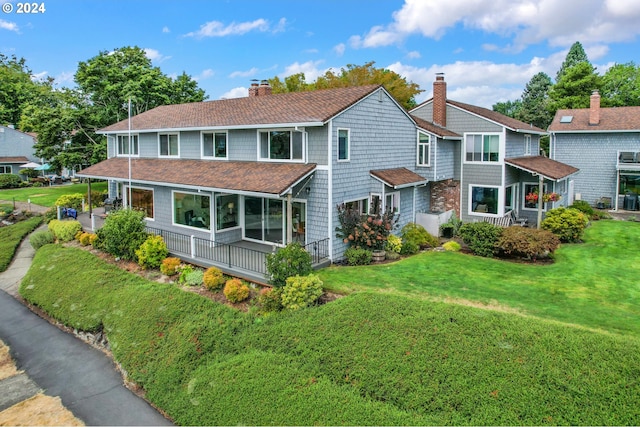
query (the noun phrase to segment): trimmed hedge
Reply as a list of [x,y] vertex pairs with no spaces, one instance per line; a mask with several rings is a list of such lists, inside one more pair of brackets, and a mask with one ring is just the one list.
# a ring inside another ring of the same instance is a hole
[[59,220],[51,220],[48,225],[48,229],[53,233],[58,241],[63,242],[68,242],[75,239],[76,234],[82,230],[82,226],[80,222],[76,220]]

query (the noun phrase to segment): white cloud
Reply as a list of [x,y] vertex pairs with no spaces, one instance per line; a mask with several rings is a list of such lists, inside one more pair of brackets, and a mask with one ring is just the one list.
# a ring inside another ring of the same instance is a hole
[[41,82],[46,80],[48,76],[48,72],[46,71],[41,71],[43,72],[32,74],[31,76],[31,80]]
[[162,29],[162,33],[170,33],[170,30],[168,26],[164,26]]
[[55,77],[55,84],[63,86],[66,86],[74,84],[74,77],[75,73],[70,71],[64,71]]
[[287,22],[286,18],[281,18],[278,22],[278,23],[271,32],[276,33],[284,32],[286,29]]
[[407,56],[410,59],[417,59],[421,58],[421,56],[420,52],[416,51],[412,51],[408,53]]
[[13,31],[17,33],[19,33],[19,28],[17,24],[16,23],[7,21],[0,19],[0,29],[8,30],[9,31]]
[[214,70],[210,69],[205,69],[198,75],[193,77],[193,78],[195,81],[199,81],[203,80],[208,79],[214,76],[215,74]]
[[640,32],[640,2],[633,0],[496,0],[489,2],[482,0],[456,0],[438,1],[406,0],[402,8],[393,13],[393,21],[384,26],[374,26],[364,36],[356,35],[349,39],[351,46],[355,48],[380,47],[399,43],[412,34],[419,34],[427,38],[439,39],[450,29],[456,26],[460,26],[510,38],[511,42],[502,47],[489,45],[484,48],[506,52],[519,52],[528,45],[546,41],[552,46],[569,46],[577,40],[586,45],[633,40]]
[[228,76],[231,78],[243,77],[243,78],[255,76],[260,70],[258,68],[254,67],[247,71],[237,71],[233,72]]
[[333,50],[336,54],[338,56],[343,56],[346,49],[346,47],[344,43],[337,44],[339,45],[334,46]]
[[150,59],[152,61],[158,63],[160,63],[171,58],[171,56],[165,56],[161,54],[158,50],[150,48],[145,48],[142,50],[144,50],[146,57]]
[[237,87],[228,91],[220,96],[220,100],[221,99],[240,98],[249,96],[248,95],[248,88],[244,87]]
[[242,35],[252,31],[256,31],[265,32],[269,30],[269,24],[267,20],[261,18],[253,21],[239,23],[233,22],[225,26],[222,22],[216,21],[210,21],[200,27],[200,30],[188,33],[184,36],[197,38],[212,37],[223,37],[233,35]]

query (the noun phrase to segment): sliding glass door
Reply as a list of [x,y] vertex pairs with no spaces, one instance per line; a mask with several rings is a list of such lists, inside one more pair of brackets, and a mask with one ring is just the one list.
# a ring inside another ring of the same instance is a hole
[[246,196],[244,198],[244,237],[248,239],[264,242],[281,244],[285,240],[284,231],[285,216],[284,213],[284,201],[277,199],[270,199]]

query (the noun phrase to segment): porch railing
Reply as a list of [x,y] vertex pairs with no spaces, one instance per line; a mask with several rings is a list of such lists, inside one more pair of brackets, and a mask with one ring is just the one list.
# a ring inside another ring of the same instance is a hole
[[[239,270],[266,275],[266,252],[230,244],[216,242],[198,237],[152,227],[146,227],[147,232],[162,236],[170,252],[192,258],[205,260],[217,265]],[[311,255],[313,264],[317,264],[328,257],[329,238],[304,245],[305,250]]]

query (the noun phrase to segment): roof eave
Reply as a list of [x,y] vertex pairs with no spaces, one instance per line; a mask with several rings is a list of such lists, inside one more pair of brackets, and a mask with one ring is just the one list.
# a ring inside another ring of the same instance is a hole
[[115,135],[133,133],[173,132],[187,131],[230,130],[264,129],[283,128],[312,127],[320,127],[324,126],[325,122],[319,121],[312,121],[308,122],[290,123],[266,124],[253,124],[241,125],[219,126],[188,127],[172,128],[161,128],[139,129],[112,130],[107,130],[101,129],[96,132],[97,134],[108,135]]

